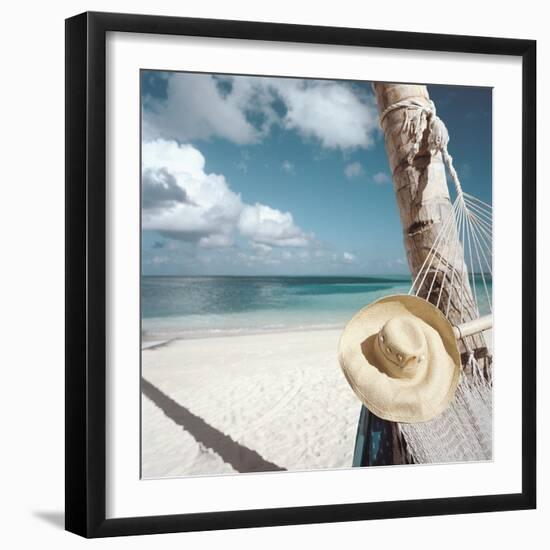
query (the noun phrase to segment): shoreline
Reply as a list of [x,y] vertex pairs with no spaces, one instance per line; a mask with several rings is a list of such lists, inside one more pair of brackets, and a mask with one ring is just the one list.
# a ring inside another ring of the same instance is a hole
[[345,323],[339,323],[337,324],[324,326],[320,325],[273,328],[252,329],[254,328],[234,329],[226,329],[202,330],[190,331],[186,335],[179,334],[166,338],[152,338],[149,340],[142,335],[141,340],[141,351],[148,350],[157,349],[162,346],[181,341],[200,340],[222,338],[234,338],[243,336],[258,336],[276,334],[285,334],[296,333],[333,331],[337,330],[341,331],[345,328]]

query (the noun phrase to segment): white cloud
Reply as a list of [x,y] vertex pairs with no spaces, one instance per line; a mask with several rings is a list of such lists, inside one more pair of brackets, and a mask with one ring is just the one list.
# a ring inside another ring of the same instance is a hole
[[255,243],[265,244],[270,246],[303,247],[307,246],[312,238],[312,236],[305,233],[296,225],[290,212],[282,212],[278,210],[262,204],[257,203],[254,205],[248,205],[243,208],[238,224],[239,230],[243,235],[248,237]]
[[265,255],[270,253],[274,249],[270,246],[262,243],[252,242],[251,245],[254,250],[258,252],[258,254]]
[[376,172],[378,173],[374,174],[372,178],[374,182],[375,183],[379,185],[383,185],[391,182],[391,179],[387,173],[383,172]]
[[[161,139],[143,143],[142,158],[143,182],[149,185],[161,185],[161,192],[149,193],[155,208],[143,208],[142,221],[143,229],[155,230],[171,238],[195,242],[202,248],[221,248],[233,246],[233,236],[236,231],[249,238],[256,248],[264,253],[272,246],[306,247],[314,237],[295,225],[291,212],[284,212],[260,203],[249,205],[243,202],[240,195],[231,190],[224,176],[205,172],[205,158],[195,147]],[[157,179],[151,178],[149,174],[158,174]]]
[[207,139],[215,136],[224,138],[241,145],[256,142],[259,137],[258,131],[247,119],[245,111],[249,93],[243,90],[224,95],[219,82],[212,75],[180,73],[175,73],[167,77],[167,100],[148,99],[147,103],[148,107],[144,112],[143,138],[147,140],[159,138],[184,142],[195,139]]
[[287,160],[284,160],[282,164],[282,170],[286,172],[286,173],[293,174],[295,173],[295,168],[294,164]]
[[351,264],[357,263],[357,256],[349,251],[341,252],[328,247],[323,247],[322,243],[316,242],[311,247],[295,249],[284,248],[276,250],[272,248],[272,254],[277,254],[282,260],[289,261],[320,265]]
[[252,254],[245,252],[240,252],[236,255],[240,263],[244,263],[249,266],[260,264],[267,266],[279,265],[282,261],[278,258],[275,258],[268,255],[262,254]]
[[342,257],[343,257],[344,262],[349,263],[354,263],[356,260],[356,256],[353,254],[348,252],[344,252]]
[[345,166],[344,172],[347,178],[350,179],[355,178],[361,176],[364,172],[362,165],[358,162],[354,162],[349,164]]
[[291,260],[294,256],[292,252],[288,250],[283,250],[281,254],[281,257],[285,260]]
[[168,258],[164,256],[155,256],[151,259],[151,263],[159,265],[160,264],[164,264],[168,262]]
[[[147,98],[143,116],[143,134],[146,141],[157,138],[172,139],[184,142],[194,139],[208,139],[212,137],[220,137],[241,145],[257,143],[266,135],[274,124],[296,132],[305,138],[317,140],[324,148],[345,150],[370,147],[378,130],[378,117],[373,96],[345,82],[236,76],[223,78],[206,75],[175,73],[167,77],[167,100]],[[282,109],[275,109],[274,105],[278,100],[282,105]]]
[[178,203],[191,203],[186,193],[182,188],[178,186],[174,176],[162,168],[153,169],[149,168],[143,171],[142,182],[142,209],[149,210],[160,209],[172,206]]
[[200,238],[198,243],[200,247],[205,248],[224,248],[233,246],[234,242],[231,235],[221,234],[213,234],[208,236]]
[[283,122],[284,127],[295,130],[304,137],[318,139],[325,148],[339,149],[367,148],[373,144],[374,135],[378,130],[378,116],[372,95],[358,92],[346,83],[327,81],[313,81],[294,79],[274,79],[271,86],[282,99],[287,109]]
[[153,229],[172,237],[187,240],[197,240],[214,235],[230,236],[244,206],[239,195],[230,189],[223,175],[205,172],[205,160],[202,154],[191,145],[178,145],[175,141],[156,140],[156,141],[144,143],[142,149],[142,168],[144,173],[161,170],[173,178],[176,186],[187,196],[187,202],[175,202],[163,208],[151,210],[143,210],[142,224],[144,229]]

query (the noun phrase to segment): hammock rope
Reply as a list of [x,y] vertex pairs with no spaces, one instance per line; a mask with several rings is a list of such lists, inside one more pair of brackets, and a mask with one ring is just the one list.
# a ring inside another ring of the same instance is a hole
[[[430,100],[426,103],[410,99],[397,102],[387,107],[380,115],[381,124],[387,115],[396,110],[403,110],[403,119],[401,131],[411,136],[412,146],[407,159],[410,163],[418,153],[427,128],[427,145],[432,156],[440,152],[455,189],[456,197],[448,217],[443,222],[441,228],[412,284],[409,294],[421,295],[427,279],[429,284],[428,293],[422,297],[429,299],[433,292],[439,273],[442,282],[439,286],[436,307],[440,307],[446,280],[450,280],[447,291],[447,306],[441,308],[448,317],[454,289],[455,275],[461,288],[460,305],[461,309],[460,320],[464,323],[464,301],[468,301],[469,307],[474,306],[479,312],[480,302],[476,281],[476,274],[480,275],[487,304],[492,314],[492,301],[486,278],[486,270],[492,275],[492,206],[480,199],[463,191],[462,185],[448,149],[449,135],[445,124],[437,114],[435,104]],[[469,282],[472,293],[472,299],[465,294],[462,282],[465,276]],[[445,257],[445,252],[452,242],[453,249],[448,261]],[[455,263],[460,263],[460,272],[456,274]],[[463,261],[459,256],[462,251]]]
[[[411,148],[406,160],[411,164],[424,142],[432,156],[440,153],[457,195],[446,218],[439,221],[441,227],[412,283],[409,293],[429,300],[448,317],[452,307],[458,312],[461,324],[472,319],[464,317],[467,310],[480,313],[480,308],[492,314],[492,299],[488,278],[492,281],[492,206],[474,196],[464,192],[452,158],[448,151],[449,136],[446,126],[437,115],[434,103],[430,101],[403,100],[389,106],[379,115],[381,124],[388,114],[397,110],[403,110],[402,131],[411,139]],[[492,456],[492,370],[484,370],[474,353],[463,338],[464,347],[468,351],[463,356],[463,373],[453,401],[445,412],[429,422],[414,424],[398,424],[399,430],[414,462],[427,463],[472,460],[489,460]],[[471,294],[464,290],[469,282]]]

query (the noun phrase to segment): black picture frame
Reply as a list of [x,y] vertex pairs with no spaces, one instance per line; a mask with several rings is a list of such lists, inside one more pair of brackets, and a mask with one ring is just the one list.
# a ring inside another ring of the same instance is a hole
[[[98,537],[313,523],[529,509],[536,506],[536,194],[536,41],[526,40],[281,24],[106,13],[84,13],[66,20],[66,404],[66,530],[87,537]],[[106,519],[106,298],[106,154],[105,149],[106,127],[106,35],[109,31],[340,45],[364,46],[424,51],[494,54],[520,57],[522,62],[522,239],[522,338],[522,489],[520,493],[465,497],[204,513]]]

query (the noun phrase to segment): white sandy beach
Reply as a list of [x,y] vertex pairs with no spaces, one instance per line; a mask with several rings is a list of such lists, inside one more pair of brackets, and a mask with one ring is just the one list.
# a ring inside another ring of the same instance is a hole
[[142,352],[143,397],[142,446],[142,474],[144,478],[235,473],[252,467],[259,470],[280,469],[296,470],[328,468],[345,468],[351,466],[360,404],[346,382],[337,362],[336,349],[341,330],[309,331],[232,336],[190,340],[178,340]]

